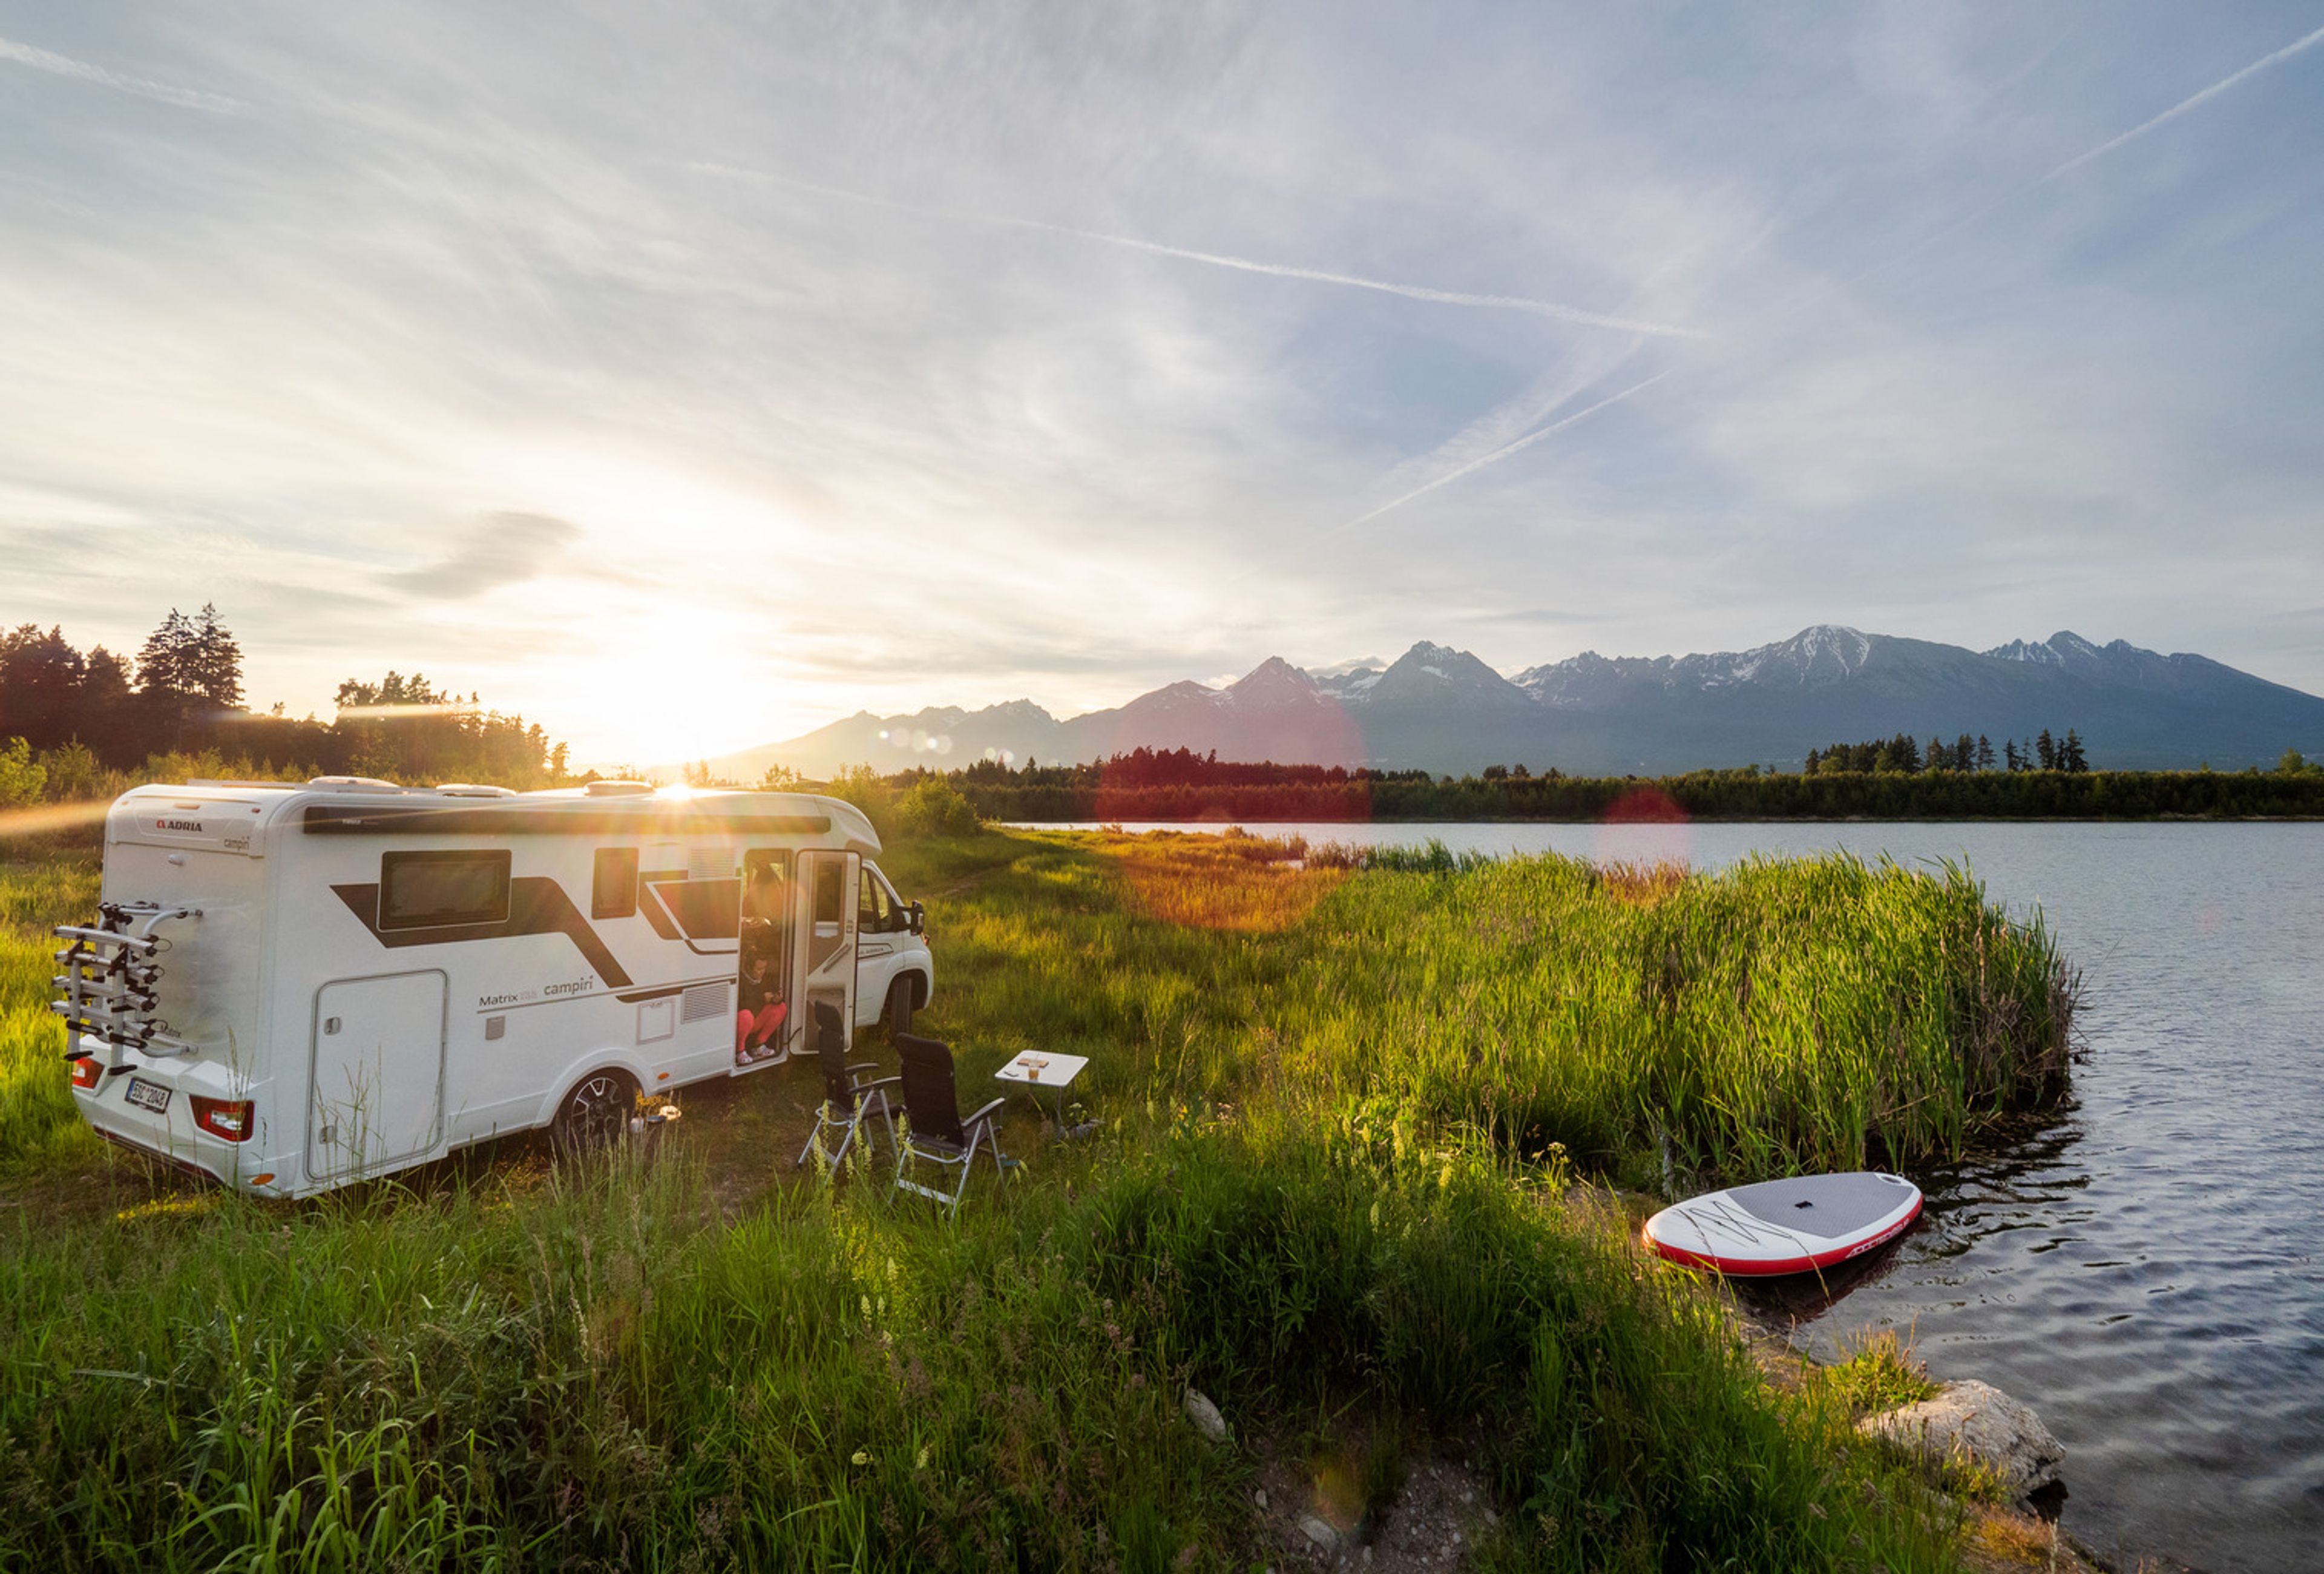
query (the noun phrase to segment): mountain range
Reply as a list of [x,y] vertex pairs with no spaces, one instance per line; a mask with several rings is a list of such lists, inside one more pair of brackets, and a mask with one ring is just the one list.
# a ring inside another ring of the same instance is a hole
[[1895,735],[1987,735],[1998,754],[2006,738],[2078,730],[2095,769],[2237,768],[2273,764],[2287,745],[2324,754],[2324,699],[2189,653],[2163,655],[2117,640],[2102,646],[2069,632],[1983,650],[1820,625],[1748,652],[1638,658],[1587,653],[1504,675],[1470,653],[1421,642],[1399,657],[1306,671],[1276,656],[1222,688],[1181,681],[1113,708],[1062,719],[1022,699],[975,710],[939,707],[887,718],[862,712],[806,735],[709,762],[718,776],[749,781],[777,763],[818,778],[846,764],[959,765],[982,757],[1048,763],[1095,761],[1140,746],[1191,749],[1228,759],[1468,773],[1495,763],[1585,775],[1655,774],[1754,764],[1796,770],[1810,748]]

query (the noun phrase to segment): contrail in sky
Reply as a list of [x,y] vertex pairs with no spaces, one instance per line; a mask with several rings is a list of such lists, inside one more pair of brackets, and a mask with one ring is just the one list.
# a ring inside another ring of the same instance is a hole
[[1710,337],[1701,330],[1632,319],[1528,298],[1448,291],[1188,249],[1145,240],[1033,220],[1005,218],[992,221],[1050,232],[1148,253],[1260,274],[1359,288],[1430,302],[1517,310],[1564,321],[1652,336],[1698,338]]
[[2148,120],[2050,171],[2036,185],[2053,181],[2141,136],[2233,88],[2254,76],[2324,41],[2324,27],[2315,31],[2186,98]]
[[1235,582],[1259,571],[1264,564],[1293,551],[1304,552],[1447,485],[1523,450],[1615,403],[1626,400],[1671,375],[1667,369],[1513,440],[1361,514],[1308,537],[1283,542],[1274,552],[1263,554],[1227,579]]
[[1567,428],[1608,407],[1629,398],[1671,375],[1668,369],[1635,384],[1592,404],[1516,440],[1379,506],[1323,534],[1329,536],[1354,527],[1413,501],[1425,495],[1513,455]]
[[2027,184],[1998,195],[1960,215],[1894,255],[1870,265],[1849,278],[1850,282],[1881,273],[1914,257],[1932,245],[2003,207],[2018,200],[2237,86],[2249,78],[2324,42],[2324,28],[2320,28],[2192,95],[2139,125],[2059,165]]
[[1028,218],[918,205],[775,174],[717,163],[696,162],[691,167],[716,173],[754,179],[841,199],[903,212],[1059,235],[1137,251],[1253,273],[1362,289],[1429,302],[1520,311],[1565,322],[1657,337],[1703,338],[1711,337],[1702,330],[1625,318],[1533,298],[1451,291],[1191,249],[1152,241]]
[[226,97],[125,76],[89,63],[0,37],[0,57],[54,75],[91,82],[114,89],[183,107],[216,113],[239,113],[244,106],[238,101]]

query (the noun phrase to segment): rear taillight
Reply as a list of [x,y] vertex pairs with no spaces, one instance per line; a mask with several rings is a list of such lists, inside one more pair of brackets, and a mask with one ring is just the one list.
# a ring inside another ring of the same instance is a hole
[[254,1102],[249,1100],[231,1101],[193,1096],[191,1102],[195,1124],[201,1130],[231,1142],[244,1142],[250,1136],[254,1122]]
[[103,1067],[92,1054],[70,1062],[72,1085],[76,1089],[91,1090],[97,1087],[103,1076]]

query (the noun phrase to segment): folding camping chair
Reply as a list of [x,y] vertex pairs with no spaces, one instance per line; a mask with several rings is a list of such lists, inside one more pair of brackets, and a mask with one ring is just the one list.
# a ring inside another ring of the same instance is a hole
[[[964,1118],[958,1112],[954,1062],[948,1047],[938,1041],[898,1032],[893,1040],[900,1059],[900,1079],[907,1127],[897,1146],[896,1186],[955,1208],[964,1195],[979,1146],[990,1152],[997,1172],[1011,1162],[1001,1150],[994,1121],[1006,1098],[996,1098]],[[906,1179],[906,1169],[917,1160],[959,1170],[959,1184],[949,1193]]]
[[[861,1074],[878,1069],[873,1062],[848,1062],[845,1058],[844,1026],[839,1009],[825,1000],[812,1005],[816,1055],[825,1082],[825,1096],[817,1107],[816,1124],[794,1166],[802,1167],[811,1153],[820,1155],[826,1173],[835,1171],[861,1129],[864,1116],[875,1107],[887,1126],[891,1147],[897,1146],[895,1124],[887,1091],[899,1083],[896,1077],[862,1081]],[[841,1133],[835,1150],[824,1149],[825,1134],[835,1131]]]

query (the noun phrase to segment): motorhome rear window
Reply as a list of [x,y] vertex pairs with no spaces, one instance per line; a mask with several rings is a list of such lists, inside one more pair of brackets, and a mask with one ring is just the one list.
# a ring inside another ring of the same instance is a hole
[[632,916],[637,911],[640,856],[637,848],[599,848],[595,853],[593,889],[592,916],[595,919],[611,919]]
[[511,854],[507,849],[388,852],[383,855],[378,926],[383,931],[506,922],[510,915]]

